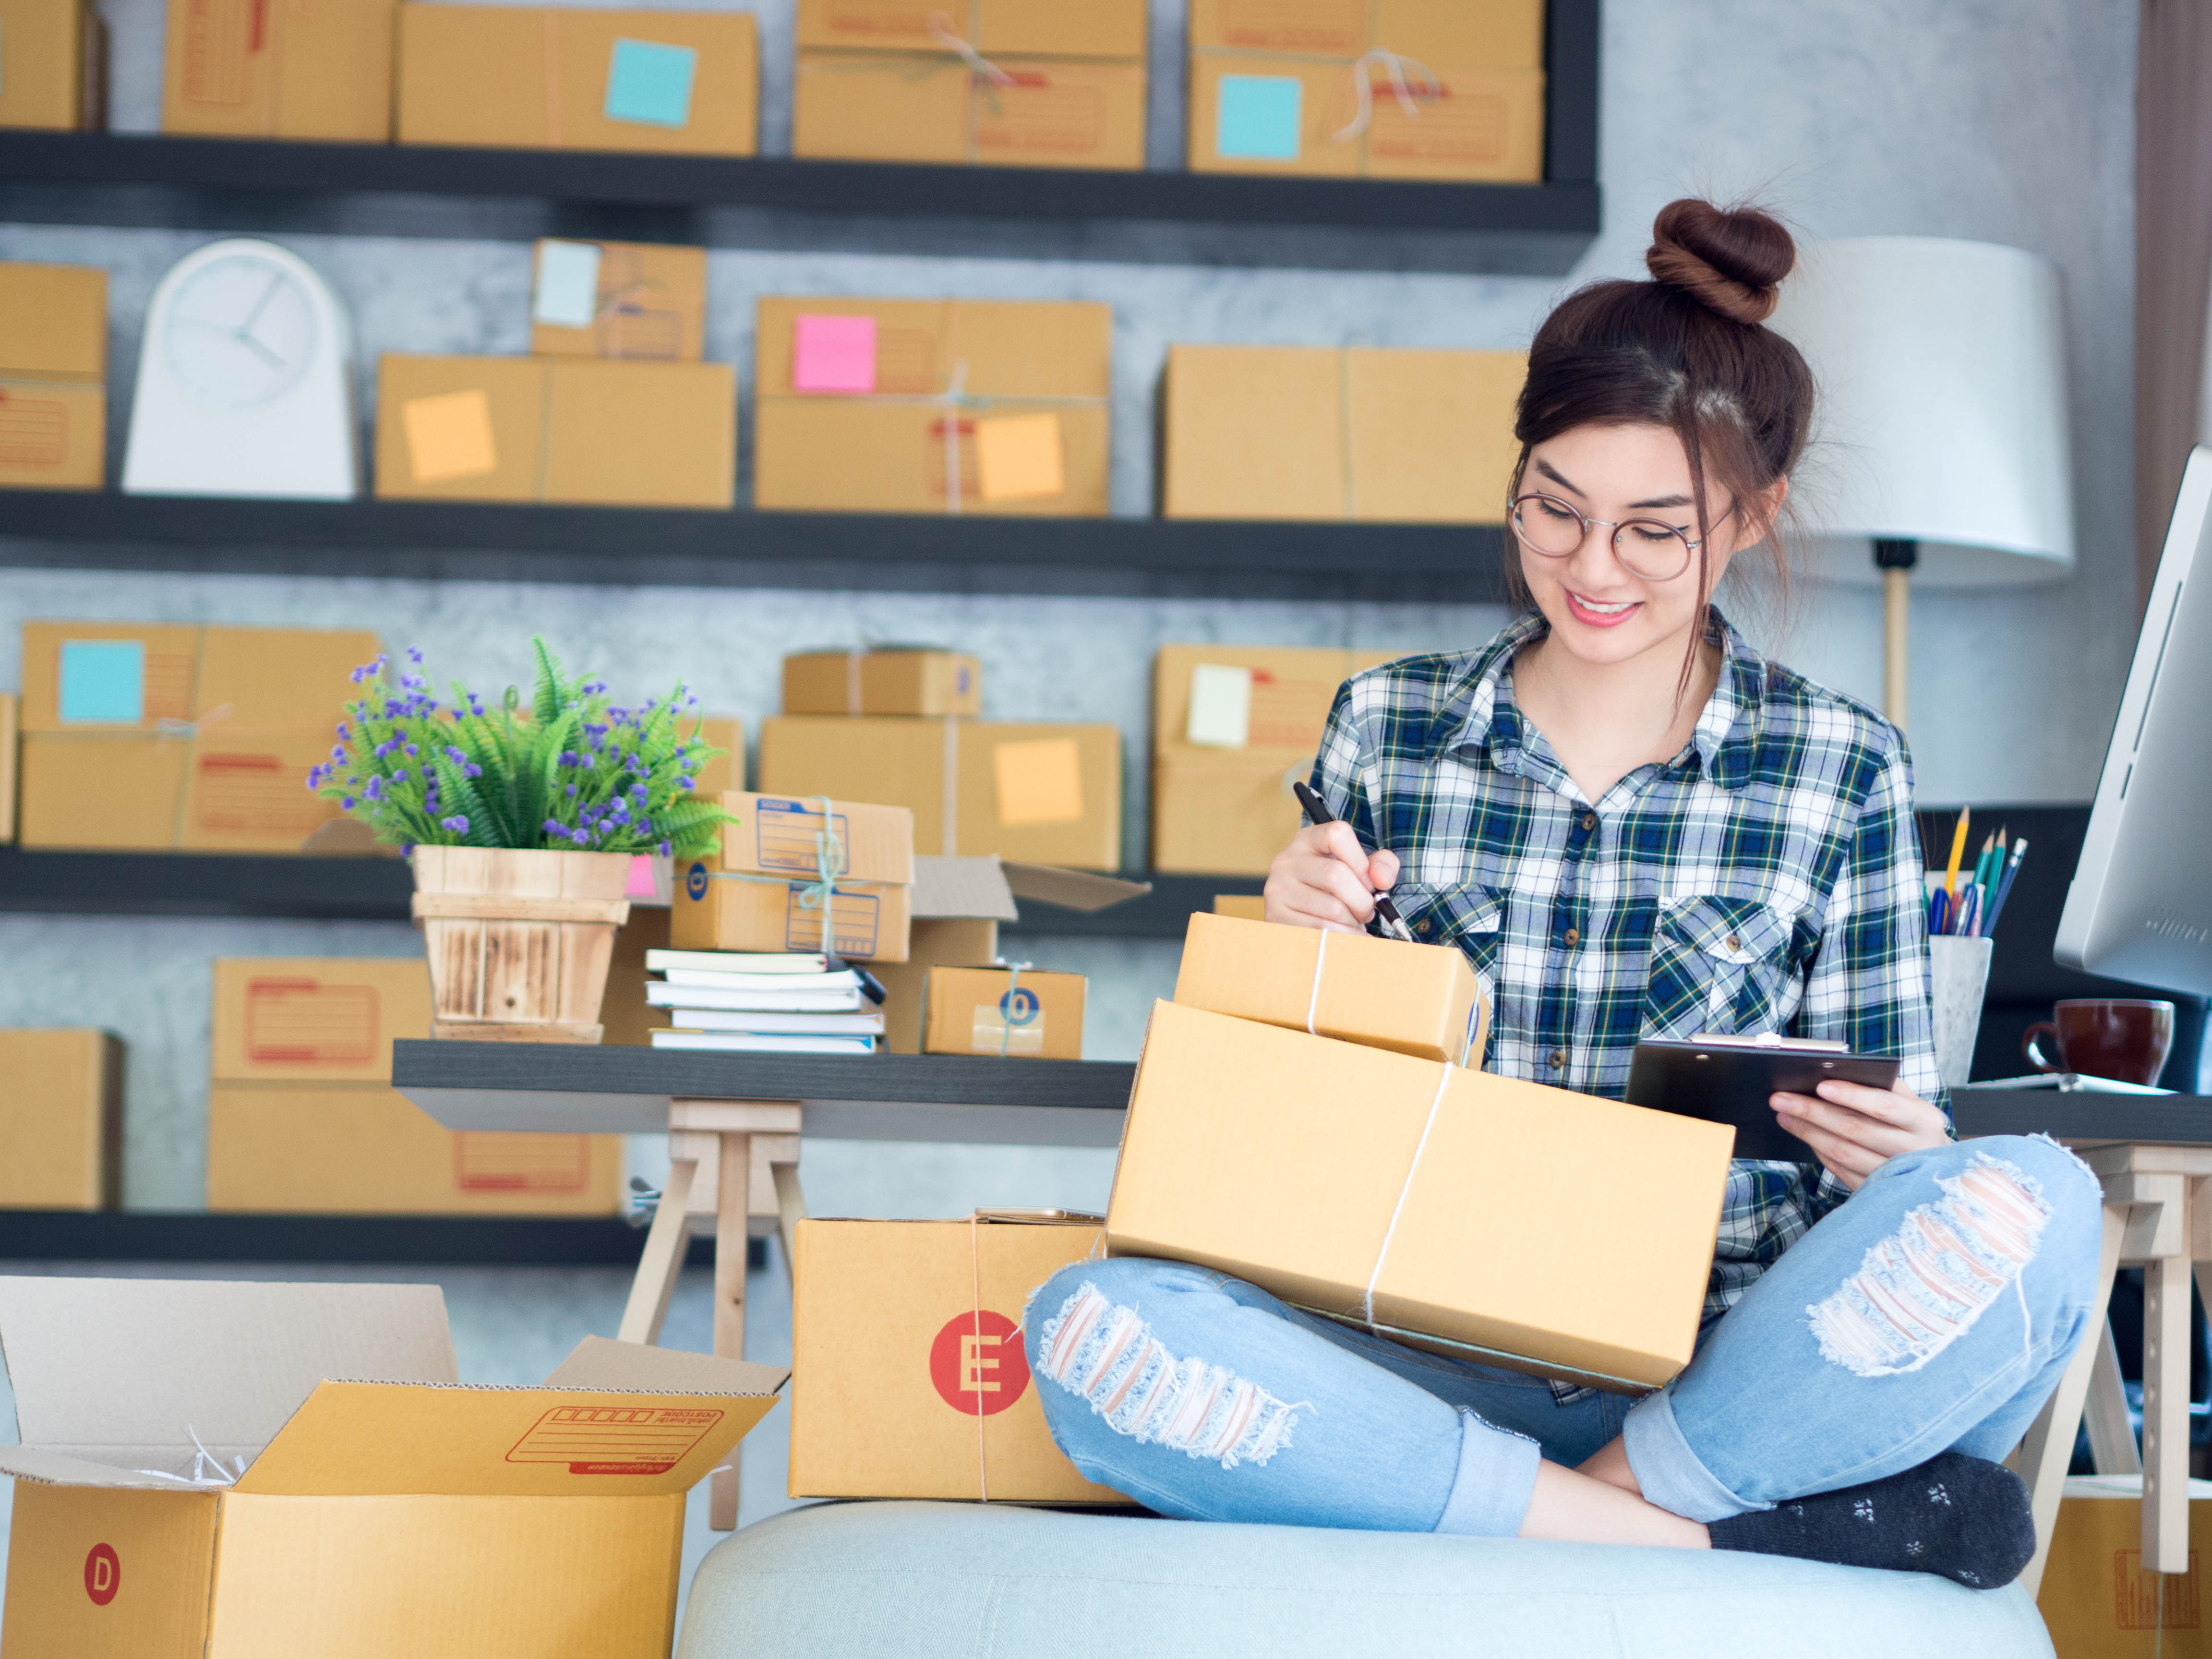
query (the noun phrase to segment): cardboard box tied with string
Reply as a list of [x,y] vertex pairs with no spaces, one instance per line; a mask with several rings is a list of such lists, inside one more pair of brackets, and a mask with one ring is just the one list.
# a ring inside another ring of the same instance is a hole
[[671,944],[678,950],[760,951],[829,951],[853,960],[902,962],[908,957],[914,878],[914,817],[904,806],[866,804],[821,793],[804,797],[728,791],[720,799],[735,821],[725,823],[716,851],[679,866],[670,930]]
[[541,238],[534,249],[531,351],[538,356],[570,356],[646,361],[698,362],[703,356],[707,267],[703,248]]

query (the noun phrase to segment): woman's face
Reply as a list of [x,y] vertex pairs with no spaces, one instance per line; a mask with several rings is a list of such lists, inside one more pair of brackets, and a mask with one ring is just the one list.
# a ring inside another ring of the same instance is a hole
[[[1532,448],[1516,495],[1547,495],[1599,525],[1565,556],[1542,556],[1524,544],[1518,550],[1524,581],[1551,627],[1551,638],[1575,657],[1596,664],[1620,663],[1660,648],[1679,661],[1686,632],[1700,623],[1711,586],[1716,587],[1743,538],[1743,514],[1716,492],[1709,495],[1710,529],[1703,574],[1694,550],[1678,573],[1657,580],[1626,568],[1614,551],[1613,522],[1641,521],[1620,534],[1633,562],[1654,569],[1681,558],[1681,548],[1650,526],[1674,526],[1692,543],[1699,537],[1692,477],[1686,451],[1674,430],[1656,425],[1588,426],[1573,428]],[[1554,507],[1543,527],[1565,542],[1578,528]],[[1546,504],[1530,501],[1521,511],[1533,532]]]

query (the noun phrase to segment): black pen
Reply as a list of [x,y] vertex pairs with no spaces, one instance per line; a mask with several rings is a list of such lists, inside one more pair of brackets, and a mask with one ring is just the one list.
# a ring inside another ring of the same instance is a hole
[[[1374,894],[1375,923],[1370,923],[1370,931],[1375,931],[1376,923],[1380,923],[1383,937],[1391,937],[1409,943],[1417,942],[1387,894]],[[1317,794],[1304,781],[1292,783],[1292,790],[1309,823],[1318,826],[1336,821]]]

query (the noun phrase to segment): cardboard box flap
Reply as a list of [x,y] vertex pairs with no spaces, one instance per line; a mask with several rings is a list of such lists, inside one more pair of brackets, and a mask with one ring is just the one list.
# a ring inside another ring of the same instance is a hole
[[1096,912],[1152,891],[1152,883],[1129,881],[1087,871],[1022,862],[1006,862],[1003,866],[1009,888],[1016,897],[1083,912]]
[[23,1444],[123,1469],[160,1469],[188,1477],[202,1449],[233,1468],[259,1453],[324,1378],[335,1375],[449,1383],[457,1375],[441,1289],[436,1286],[0,1277],[0,1348],[14,1391]]
[[723,1395],[745,1397],[775,1395],[788,1379],[789,1370],[738,1360],[587,1335],[545,1381],[548,1389]]
[[[773,1387],[757,1394],[671,1392],[657,1389],[498,1388],[328,1381],[319,1385],[236,1484],[241,1492],[301,1496],[378,1496],[628,1497],[683,1492],[705,1476],[777,1402]],[[608,1364],[596,1354],[580,1362],[588,1370]],[[752,1368],[777,1382],[781,1375],[769,1368]]]
[[114,1489],[190,1491],[213,1489],[213,1481],[204,1486],[184,1474],[173,1476],[152,1466],[141,1469],[86,1459],[41,1448],[12,1445],[0,1447],[0,1474],[50,1485]]
[[1006,874],[996,854],[975,857],[917,855],[914,861],[915,873],[911,911],[915,919],[989,920],[1012,922],[1020,920]]

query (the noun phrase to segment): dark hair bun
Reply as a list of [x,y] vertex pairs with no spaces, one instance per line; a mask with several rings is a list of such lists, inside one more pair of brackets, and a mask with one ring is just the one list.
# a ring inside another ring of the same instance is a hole
[[1746,326],[1761,323],[1774,311],[1778,300],[1778,285],[1796,264],[1796,247],[1789,232],[1771,216],[1750,206],[1725,210],[1703,200],[1686,198],[1669,204],[1657,215],[1645,264],[1653,279],[1685,293],[1716,313]]

